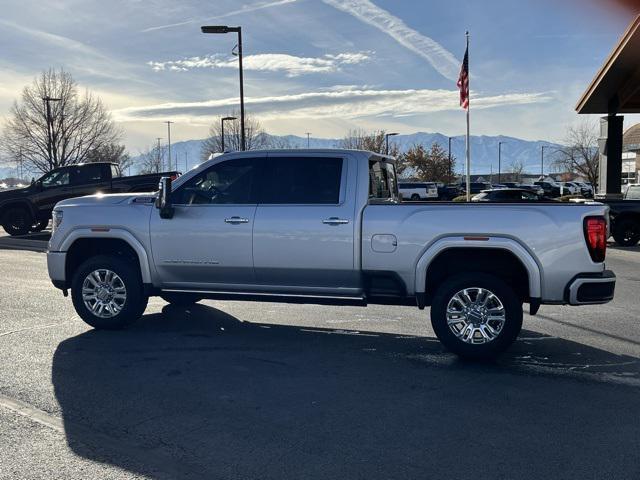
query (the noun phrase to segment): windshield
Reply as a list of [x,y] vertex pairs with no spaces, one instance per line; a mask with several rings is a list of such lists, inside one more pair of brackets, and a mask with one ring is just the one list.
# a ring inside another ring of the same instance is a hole
[[69,169],[53,171],[46,174],[39,180],[43,187],[48,187],[65,185],[69,185]]
[[636,200],[640,200],[640,185],[636,186],[630,186],[627,191],[625,198],[625,199]]

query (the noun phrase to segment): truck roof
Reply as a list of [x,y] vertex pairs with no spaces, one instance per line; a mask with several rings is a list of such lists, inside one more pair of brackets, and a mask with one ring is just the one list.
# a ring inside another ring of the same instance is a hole
[[358,153],[370,156],[374,155],[395,162],[395,158],[391,156],[370,151],[365,150],[349,149],[327,148],[300,148],[298,149],[265,149],[241,151],[227,152],[215,156],[214,159],[217,159],[223,156],[238,156],[242,157],[249,156],[253,156],[257,154],[298,154],[302,155],[315,154],[349,154]]

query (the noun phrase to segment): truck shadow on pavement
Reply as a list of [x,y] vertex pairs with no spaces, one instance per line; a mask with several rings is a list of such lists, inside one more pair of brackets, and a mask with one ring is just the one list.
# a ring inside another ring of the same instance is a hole
[[497,362],[478,364],[464,362],[445,352],[435,339],[387,334],[247,323],[208,306],[197,305],[187,309],[166,306],[161,314],[148,315],[126,332],[90,331],[60,343],[53,358],[52,377],[69,447],[80,456],[155,479],[204,478],[272,479],[421,478],[637,478],[640,422],[637,408],[640,397],[639,366],[636,358],[615,355],[572,342],[524,331],[511,352]]

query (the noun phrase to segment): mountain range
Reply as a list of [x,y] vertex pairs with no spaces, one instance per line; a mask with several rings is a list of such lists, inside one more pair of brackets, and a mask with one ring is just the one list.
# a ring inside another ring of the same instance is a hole
[[[522,163],[525,173],[539,173],[541,168],[541,146],[550,147],[545,153],[545,171],[549,171],[553,159],[551,151],[561,145],[545,141],[531,141],[505,136],[471,136],[471,174],[486,174],[498,171],[498,146],[501,141],[501,171],[508,172],[514,162]],[[201,153],[202,140],[189,140],[173,143],[171,147],[174,165],[177,160],[177,170],[187,171],[202,162]],[[448,148],[448,137],[439,133],[416,132],[416,133],[390,137],[390,143],[396,144],[402,152],[419,143],[429,148],[436,141],[446,152]],[[455,136],[451,142],[451,154],[456,159],[455,172],[462,173],[464,167],[465,151],[465,136]],[[286,144],[293,148],[307,149],[307,138],[293,135],[279,136],[269,135],[279,144]],[[311,138],[309,140],[309,148],[338,148],[341,139]],[[132,165],[128,173],[133,174],[137,173],[141,166],[141,155],[134,155]],[[0,178],[15,176],[15,168],[0,168]]]
[[[514,162],[522,163],[525,173],[538,173],[541,168],[541,146],[552,147],[545,151],[545,168],[547,172],[553,159],[550,151],[561,145],[545,141],[531,141],[505,136],[471,136],[471,174],[483,174],[498,171],[498,153],[499,143],[502,142],[501,153],[501,171],[508,172]],[[201,151],[202,140],[190,140],[172,143],[172,156],[175,162],[177,158],[178,170],[185,171],[202,162]],[[390,137],[389,142],[397,145],[401,151],[407,151],[412,145],[420,144],[430,147],[434,142],[439,144],[444,150],[448,150],[448,137],[439,133],[416,132],[416,133]],[[451,152],[456,161],[455,169],[458,173],[462,173],[464,167],[465,151],[465,136],[460,136],[452,137]],[[285,136],[270,136],[279,144],[286,144],[293,148],[307,149],[307,138],[293,135]],[[341,139],[314,138],[312,136],[309,140],[309,148],[338,148]],[[132,173],[140,163],[139,157],[133,157]]]

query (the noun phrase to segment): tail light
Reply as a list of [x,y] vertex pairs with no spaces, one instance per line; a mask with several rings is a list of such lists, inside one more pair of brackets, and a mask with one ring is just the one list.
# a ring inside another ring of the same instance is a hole
[[593,261],[597,263],[603,262],[605,260],[607,235],[607,225],[605,217],[587,217],[584,222],[584,232],[586,241],[590,255]]
[[179,171],[178,173],[175,173],[170,176],[171,180],[173,181],[177,179],[180,175]]

